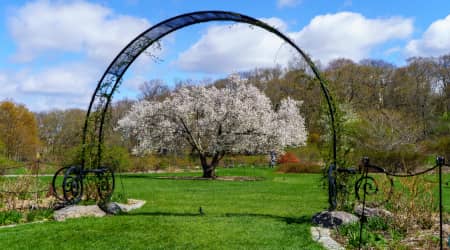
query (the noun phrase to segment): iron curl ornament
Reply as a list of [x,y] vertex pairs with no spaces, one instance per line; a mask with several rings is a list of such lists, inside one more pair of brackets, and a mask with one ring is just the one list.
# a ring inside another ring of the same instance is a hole
[[[394,181],[391,175],[383,168],[371,164],[368,157],[364,157],[362,160],[362,168],[363,168],[361,177],[356,181],[355,186],[355,198],[360,202],[364,199],[364,203],[376,207],[381,206],[388,202],[392,196],[394,189]],[[375,176],[370,176],[369,173],[375,173]]]
[[87,177],[91,178],[95,184],[99,203],[107,202],[111,197],[115,187],[115,182],[114,171],[108,167],[104,167],[93,169],[84,169],[79,166],[62,167],[55,173],[52,179],[52,183],[53,195],[64,205],[76,204],[83,199],[83,195],[86,188],[84,187],[86,183]]

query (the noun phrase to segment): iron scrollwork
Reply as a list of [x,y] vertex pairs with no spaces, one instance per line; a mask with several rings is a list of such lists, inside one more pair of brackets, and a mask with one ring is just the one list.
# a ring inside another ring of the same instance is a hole
[[[362,160],[362,174],[360,178],[356,181],[355,186],[355,197],[358,201],[362,201],[364,199],[368,199],[371,206],[381,206],[389,201],[393,193],[394,186],[394,182],[392,177],[385,169],[375,165],[372,165],[368,157],[364,157]],[[378,173],[378,176],[369,176],[368,173]],[[382,193],[380,190],[382,187],[384,188]],[[370,199],[371,196],[374,199]]]
[[113,169],[109,168],[104,168],[98,169],[94,172],[96,177],[97,185],[97,190],[99,197],[102,201],[106,201],[110,199],[114,190],[115,186],[115,181]]
[[[356,200],[361,201],[364,199],[368,199],[371,206],[380,206],[388,202],[393,193],[394,183],[392,175],[383,168],[370,164],[369,158],[365,157],[361,161],[362,163],[359,169],[351,168],[338,168],[334,165],[331,165],[328,169],[328,186],[330,210],[335,210],[337,206],[338,193],[347,192],[339,185],[343,185],[336,181],[338,174],[344,174],[351,175],[362,174],[356,181],[354,187],[354,191]],[[377,173],[380,175],[373,176],[369,175],[369,173]]]
[[63,190],[63,194],[64,200],[68,203],[72,204],[76,203],[81,200],[81,199],[83,192],[83,178],[81,168],[77,166],[73,166],[68,168],[65,172],[63,181],[62,186]]
[[84,169],[80,166],[72,166],[70,167],[63,167],[58,170],[53,177],[52,182],[53,195],[65,205],[77,204],[83,197],[85,189],[84,184],[87,175],[93,175],[96,185],[99,199],[102,203],[110,199],[115,187],[115,182],[114,171],[108,167],[104,167],[96,169]]

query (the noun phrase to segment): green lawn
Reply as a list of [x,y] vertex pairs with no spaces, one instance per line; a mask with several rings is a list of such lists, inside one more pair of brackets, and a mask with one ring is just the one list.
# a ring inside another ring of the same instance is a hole
[[[218,175],[243,175],[264,177],[264,181],[249,181],[243,182],[179,180],[158,179],[156,174],[122,176],[123,183],[128,197],[146,200],[147,204],[142,208],[125,215],[67,220],[66,222],[48,222],[37,224],[20,225],[16,227],[0,229],[0,249],[7,249],[322,249],[319,245],[312,241],[310,233],[310,221],[313,214],[327,208],[327,191],[321,187],[320,175],[278,174],[268,169],[238,168],[240,169],[219,169]],[[120,178],[117,179],[117,190],[121,191]],[[200,173],[184,173],[179,175],[200,175]],[[199,207],[204,211],[204,215],[199,214]]]

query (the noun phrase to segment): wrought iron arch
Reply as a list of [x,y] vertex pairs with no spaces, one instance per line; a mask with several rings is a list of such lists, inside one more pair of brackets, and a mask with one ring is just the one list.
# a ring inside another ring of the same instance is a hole
[[133,40],[116,56],[102,76],[92,96],[87,112],[83,131],[81,165],[83,170],[86,166],[86,156],[88,153],[95,158],[91,166],[100,167],[102,160],[102,149],[104,126],[108,108],[109,108],[113,95],[120,85],[123,75],[138,56],[150,46],[168,34],[188,26],[195,24],[213,21],[232,21],[240,23],[247,23],[261,28],[276,35],[294,48],[299,53],[309,66],[312,71],[319,82],[322,93],[326,100],[331,125],[332,139],[332,164],[336,166],[337,156],[337,140],[335,120],[335,107],[325,81],[320,72],[308,55],[301,49],[289,38],[275,28],[266,23],[246,15],[232,12],[220,11],[201,11],[197,12],[188,13],[173,17],[159,23],[148,29],[139,35]]

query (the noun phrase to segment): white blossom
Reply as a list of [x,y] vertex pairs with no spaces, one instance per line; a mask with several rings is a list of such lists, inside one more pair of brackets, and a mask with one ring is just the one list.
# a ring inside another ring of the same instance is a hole
[[270,99],[254,86],[247,84],[241,79],[219,89],[213,86],[183,87],[174,92],[162,102],[150,101],[138,101],[127,114],[119,122],[119,128],[125,133],[130,133],[138,137],[138,144],[134,149],[135,154],[165,149],[174,150],[190,146],[201,155],[212,156],[219,153],[223,155],[227,153],[266,153],[272,150],[281,151],[288,146],[299,146],[305,143],[307,135],[304,118],[299,114],[299,107],[301,103],[290,98],[282,100],[277,111],[274,111]]

